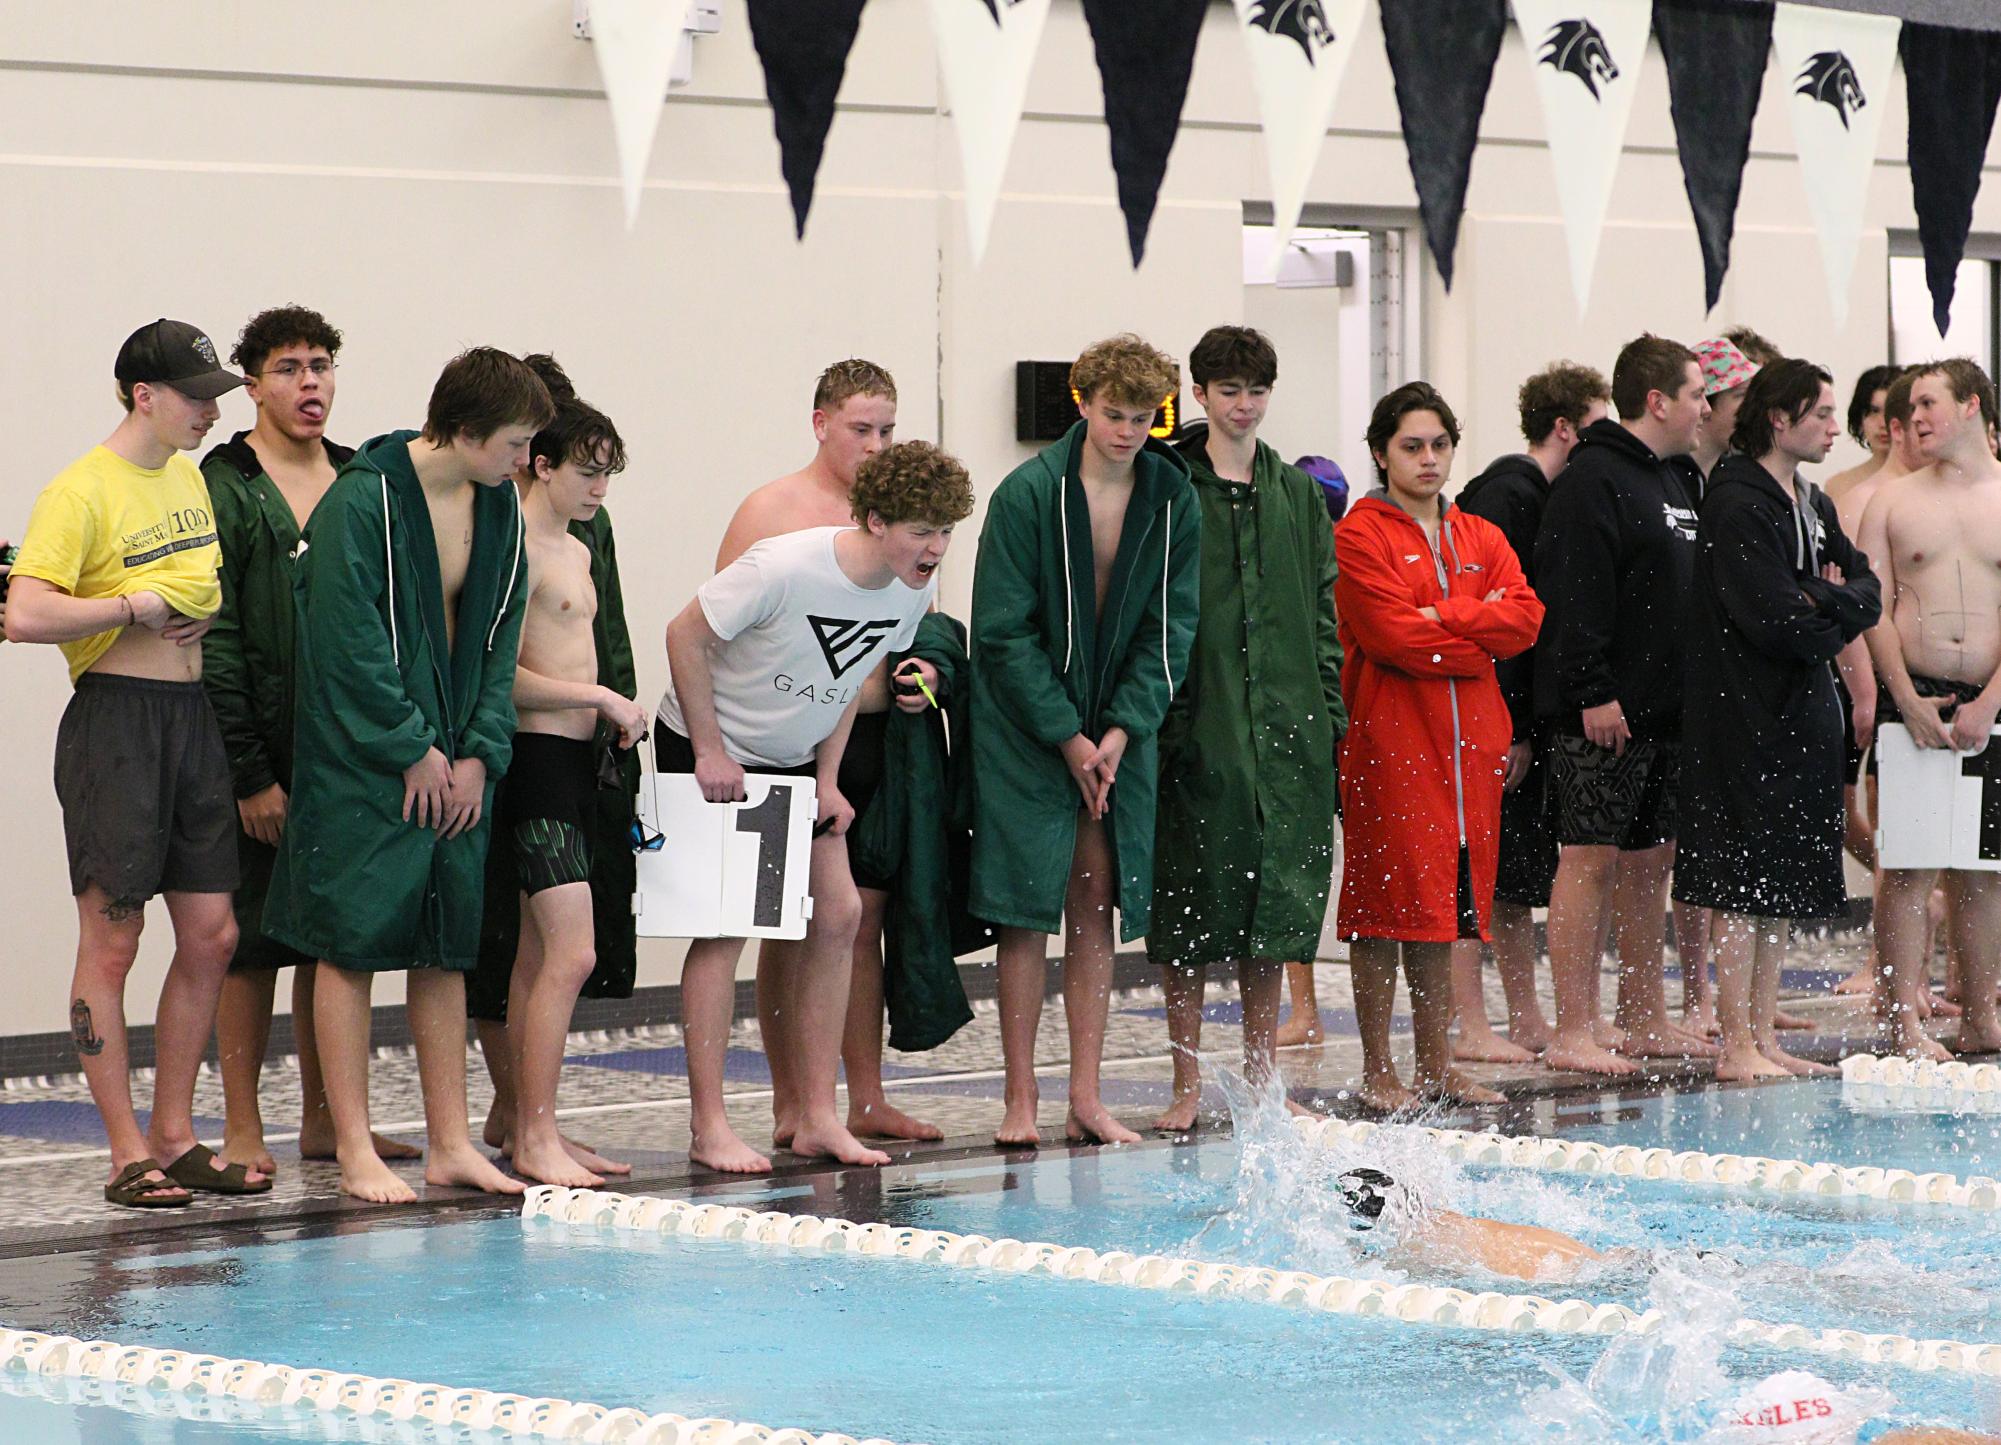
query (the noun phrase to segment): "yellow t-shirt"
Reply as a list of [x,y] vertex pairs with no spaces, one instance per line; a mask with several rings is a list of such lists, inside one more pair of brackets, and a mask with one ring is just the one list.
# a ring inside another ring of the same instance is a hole
[[[222,562],[209,491],[195,462],[177,453],[159,470],[144,470],[101,444],[65,468],[38,496],[12,575],[40,579],[83,599],[111,598],[151,590],[184,616],[213,617],[222,602],[218,570]],[[73,682],[111,648],[123,627],[61,644]]]

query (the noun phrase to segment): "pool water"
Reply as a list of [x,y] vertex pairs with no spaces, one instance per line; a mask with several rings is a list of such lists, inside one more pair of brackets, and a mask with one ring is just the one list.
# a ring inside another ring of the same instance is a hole
[[[128,1342],[494,1389],[947,1445],[1002,1440],[1410,1442],[1529,1437],[1524,1410],[1559,1378],[1582,1380],[1606,1348],[1604,1339],[1445,1330],[1042,1278],[591,1230],[499,1217],[430,1227],[385,1228],[235,1251],[161,1257],[120,1267],[99,1321],[106,1336]],[[1968,1421],[1980,1387],[1966,1378],[1810,1362],[1829,1379],[1872,1379],[1895,1392],[1900,1409],[1928,1418]],[[1743,1385],[1796,1360],[1738,1351],[1724,1362],[1727,1378]]]

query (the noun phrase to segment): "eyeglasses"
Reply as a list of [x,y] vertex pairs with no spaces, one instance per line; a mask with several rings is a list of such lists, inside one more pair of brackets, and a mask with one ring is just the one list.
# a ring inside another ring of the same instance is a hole
[[305,364],[290,360],[279,363],[257,374],[261,377],[277,377],[287,381],[294,381],[304,372],[308,372],[316,378],[325,379],[337,369],[337,363],[329,359],[317,359]]

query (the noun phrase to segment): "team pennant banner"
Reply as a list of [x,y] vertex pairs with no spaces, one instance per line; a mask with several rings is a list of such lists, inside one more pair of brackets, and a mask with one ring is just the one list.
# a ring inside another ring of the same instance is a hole
[[1542,103],[1559,200],[1564,216],[1574,289],[1580,313],[1588,300],[1604,219],[1644,61],[1651,8],[1648,0],[1514,0],[1514,7]]
[[1943,337],[1948,328],[1958,269],[1970,230],[1987,147],[2001,96],[2001,32],[1977,32],[1910,23],[1900,33],[1909,115],[1907,150],[1914,203],[1936,326]]
[[589,16],[592,46],[611,111],[628,229],[636,222],[643,186],[673,68],[693,0],[591,0]]
[[1082,0],[1103,88],[1112,162],[1134,267],[1143,259],[1147,233],[1177,132],[1208,0]]
[[1234,0],[1259,97],[1273,197],[1275,233],[1270,265],[1274,277],[1283,261],[1287,241],[1296,225],[1361,21],[1364,0]]
[[1011,148],[1025,100],[1029,77],[1048,13],[1050,0],[931,0],[931,13],[944,86],[952,110],[959,144],[970,247],[976,264],[983,256]]
[[1451,287],[1458,229],[1463,213],[1480,118],[1507,25],[1506,0],[1401,0],[1381,8],[1381,21],[1412,176],[1428,245],[1447,291]]
[[1788,92],[1788,111],[1811,212],[1816,226],[1836,325],[1845,325],[1853,275],[1882,120],[1886,111],[1902,22],[1896,18],[1803,5],[1779,3],[1771,32],[1776,61]]
[[763,69],[784,174],[794,214],[796,235],[802,238],[836,101],[865,0],[747,0],[752,40]]

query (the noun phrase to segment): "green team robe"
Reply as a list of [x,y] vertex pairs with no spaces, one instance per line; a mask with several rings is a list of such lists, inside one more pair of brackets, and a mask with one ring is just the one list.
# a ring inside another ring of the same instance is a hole
[[1059,748],[1080,731],[1095,741],[1114,724],[1130,736],[1111,796],[1107,825],[1117,867],[1116,896],[1125,941],[1147,933],[1152,899],[1157,730],[1186,671],[1199,608],[1200,520],[1185,460],[1163,443],[1150,440],[1135,460],[1135,477],[1103,609],[1098,618],[1090,516],[1077,472],[1085,431],[1081,420],[1061,439],[1011,473],[993,493],[979,538],[971,617],[972,738],[975,822],[969,910],[987,923],[1057,932],[1073,857],[1080,796]]
[[[219,725],[230,762],[234,797],[242,801],[277,783],[291,793],[295,699],[294,555],[301,537],[299,521],[241,432],[210,451],[200,465],[210,493],[223,555],[222,604],[203,643],[203,684]],[[240,939],[231,969],[274,969],[312,961],[264,936],[261,924],[277,852],[238,828],[240,882],[233,901]],[[322,443],[336,470],[353,456],[352,449]]]
[[1148,938],[1149,957],[1162,964],[1194,964],[1251,957],[1305,962],[1315,956],[1330,888],[1336,788],[1335,749],[1345,725],[1333,596],[1336,566],[1331,528],[1320,486],[1259,442],[1250,486],[1217,477],[1199,437],[1182,447],[1202,511],[1201,612],[1187,675],[1160,731],[1159,794],[1154,875],[1155,925]]
[[[458,611],[455,647],[447,644],[443,593],[430,514],[408,454],[415,432],[398,432],[372,440],[344,467],[308,524],[297,577],[297,706],[293,794],[264,922],[267,934],[292,948],[351,970],[377,971],[426,966],[468,971],[476,962],[493,785],[508,769],[515,723],[511,694],[526,594],[523,524],[513,485],[477,487],[473,541]],[[435,746],[450,760],[478,757],[488,772],[481,822],[452,840],[403,818],[403,771]]]
[[[580,991],[584,997],[631,997],[636,980],[636,856],[630,839],[635,801],[643,778],[638,747],[620,755],[618,787],[597,789],[590,833],[595,965]],[[468,985],[468,1008],[473,1018],[505,1021],[512,964],[518,950],[520,915],[519,871],[512,838],[497,834],[488,849],[480,968]],[[570,523],[567,531],[586,545],[598,605],[593,630],[599,684],[635,700],[639,692],[633,649],[623,599],[609,509],[602,508],[588,521]],[[617,745],[617,729],[600,717],[593,745],[600,755]]]

